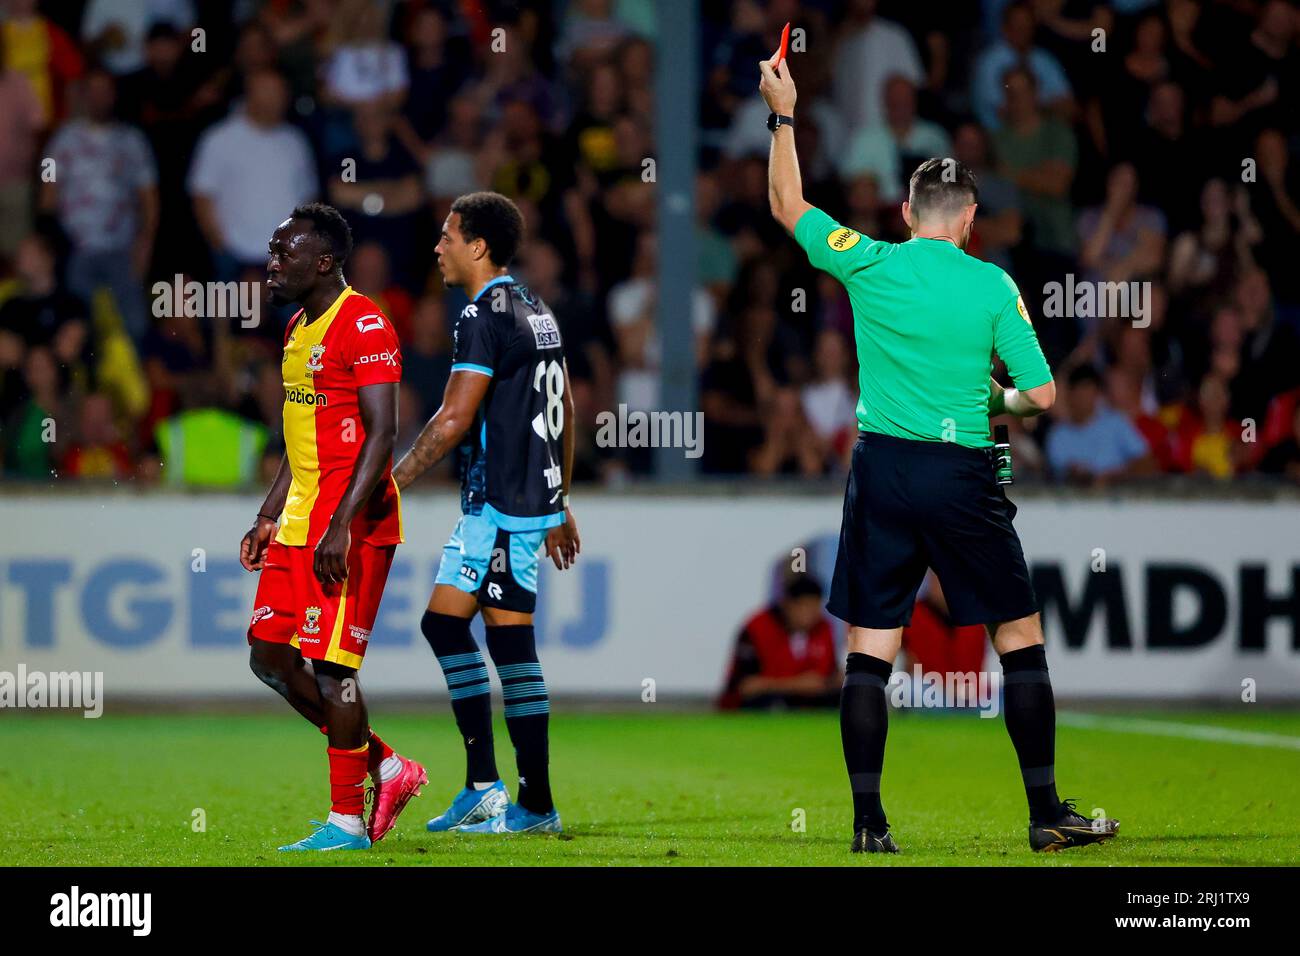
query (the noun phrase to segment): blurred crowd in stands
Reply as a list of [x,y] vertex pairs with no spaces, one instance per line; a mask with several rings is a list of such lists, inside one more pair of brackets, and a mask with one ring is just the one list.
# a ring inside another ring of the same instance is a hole
[[[596,414],[604,409],[679,410],[658,386],[663,347],[656,324],[656,194],[643,161],[672,146],[655,140],[654,50],[662,35],[652,0],[503,3],[478,0],[0,0],[0,461],[7,479],[93,479],[236,487],[271,475],[281,453],[279,352],[288,315],[259,300],[255,317],[186,290],[262,279],[268,234],[297,202],[319,197],[345,212],[357,240],[346,277],[388,312],[403,341],[402,447],[437,407],[450,366],[450,325],[465,298],[442,286],[431,252],[450,201],[468,190],[495,188],[519,202],[531,233],[514,272],[549,302],[561,325],[579,413],[578,479],[605,482],[654,471],[652,457],[596,445]],[[1300,10],[1287,0],[987,0],[937,5],[885,0],[701,0],[697,276],[691,320],[705,427],[703,472],[713,475],[840,475],[855,434],[856,365],[848,300],[833,279],[815,272],[767,212],[765,107],[756,92],[758,60],[770,54],[787,19],[803,29],[789,61],[800,90],[796,131],[808,199],[872,238],[907,239],[898,208],[919,159],[952,154],[976,169],[982,195],[970,253],[1004,266],[1018,282],[1061,389],[1056,409],[1041,419],[1012,423],[1018,474],[1088,484],[1178,472],[1224,479],[1265,473],[1300,482],[1300,101]]]

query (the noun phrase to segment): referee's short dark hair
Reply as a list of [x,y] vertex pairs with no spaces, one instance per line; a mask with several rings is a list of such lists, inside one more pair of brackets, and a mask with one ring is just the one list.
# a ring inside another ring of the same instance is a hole
[[508,266],[514,259],[522,242],[524,230],[523,218],[515,202],[498,192],[479,191],[460,196],[451,205],[450,212],[460,214],[460,227],[463,238],[467,241],[482,239],[487,243],[489,259],[498,267]]
[[925,218],[933,213],[942,217],[954,215],[978,200],[978,185],[973,171],[965,164],[954,158],[936,158],[925,160],[913,173],[909,182],[909,203],[915,215]]
[[292,212],[291,218],[312,222],[314,232],[324,240],[329,251],[334,259],[336,267],[340,267],[345,263],[353,248],[353,239],[349,225],[342,215],[335,207],[317,202],[311,202],[298,205]]

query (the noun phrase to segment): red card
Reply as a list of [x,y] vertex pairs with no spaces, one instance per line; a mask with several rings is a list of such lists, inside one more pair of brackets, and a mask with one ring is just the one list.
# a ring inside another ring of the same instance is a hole
[[770,62],[774,68],[787,57],[791,24],[787,22],[782,31],[779,49],[774,55]]

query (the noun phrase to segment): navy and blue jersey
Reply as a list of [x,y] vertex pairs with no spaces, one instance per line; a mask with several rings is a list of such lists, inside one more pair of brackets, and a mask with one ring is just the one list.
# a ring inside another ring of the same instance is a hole
[[459,450],[462,513],[487,516],[501,529],[513,532],[548,528],[563,523],[562,484],[562,437],[564,425],[564,372],[562,344],[557,322],[543,301],[508,275],[491,280],[462,311],[454,328],[452,372],[467,372],[491,376],[487,394]]

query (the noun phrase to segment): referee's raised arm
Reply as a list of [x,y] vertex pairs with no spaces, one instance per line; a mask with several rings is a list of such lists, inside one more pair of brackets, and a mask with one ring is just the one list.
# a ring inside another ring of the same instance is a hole
[[793,236],[796,223],[812,206],[804,200],[793,130],[794,114],[797,92],[786,61],[760,61],[760,92],[771,111],[768,121],[769,129],[773,132],[769,160],[769,201],[772,215]]

